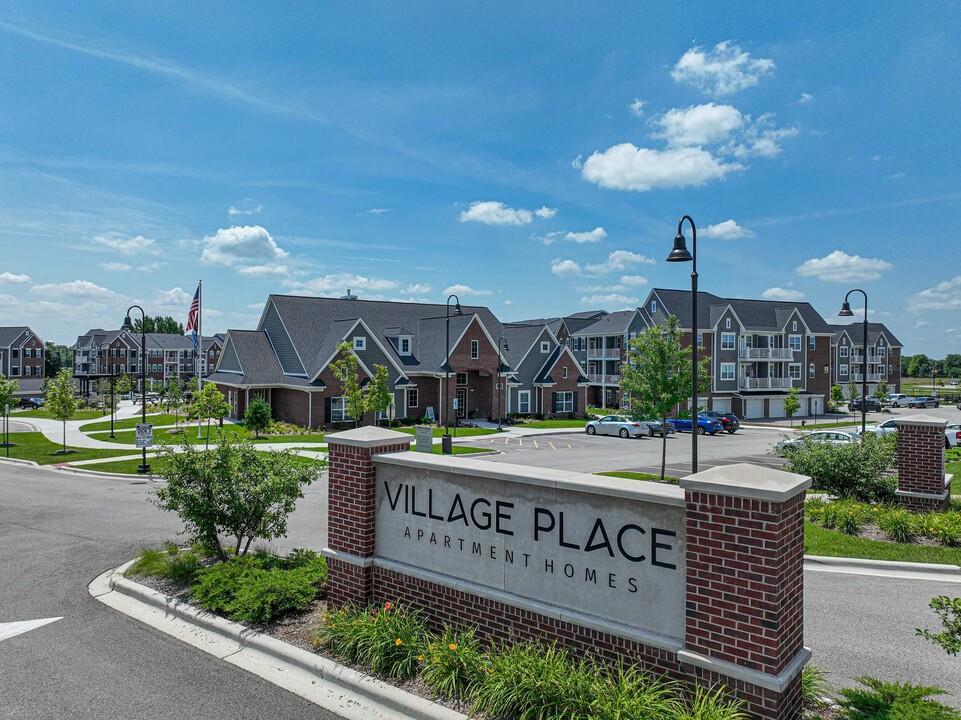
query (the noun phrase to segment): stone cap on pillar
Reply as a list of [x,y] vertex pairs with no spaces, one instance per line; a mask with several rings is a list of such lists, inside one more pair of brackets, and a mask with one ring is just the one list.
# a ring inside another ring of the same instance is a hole
[[930,426],[944,428],[947,424],[947,420],[942,418],[925,414],[917,414],[896,418],[895,421],[897,426],[906,425],[911,425]]
[[395,445],[412,442],[413,437],[409,434],[374,426],[364,426],[340,432],[326,435],[325,439],[328,445],[340,445],[365,448],[373,448],[388,445]]
[[686,491],[700,492],[774,502],[785,502],[811,487],[812,481],[809,477],[761,466],[744,463],[719,466],[680,479],[680,487]]

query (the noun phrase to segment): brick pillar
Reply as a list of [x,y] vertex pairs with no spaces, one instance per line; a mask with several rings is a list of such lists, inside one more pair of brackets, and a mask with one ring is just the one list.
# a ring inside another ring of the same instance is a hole
[[370,426],[366,426],[327,436],[328,452],[328,541],[323,553],[328,562],[327,601],[334,607],[350,602],[361,605],[369,604],[372,596],[372,561],[375,545],[376,470],[373,461],[373,454],[409,450],[412,437],[407,434]]
[[945,474],[945,434],[946,420],[928,415],[919,414],[896,419],[898,438],[898,487],[896,494],[901,504],[913,511],[942,511],[948,509],[952,476]]
[[720,681],[746,702],[746,709],[756,716],[778,720],[801,716],[800,673],[811,652],[803,646],[803,501],[811,478],[757,466],[738,464],[713,468],[680,480],[685,491],[687,543],[685,648],[677,654],[681,662],[691,665],[698,683],[709,686]]

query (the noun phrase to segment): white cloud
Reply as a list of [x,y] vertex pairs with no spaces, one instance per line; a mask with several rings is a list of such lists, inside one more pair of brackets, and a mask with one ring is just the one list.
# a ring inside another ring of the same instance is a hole
[[268,261],[286,258],[288,253],[279,247],[266,229],[260,226],[233,226],[225,229],[219,229],[215,235],[205,237],[203,241],[204,248],[201,260],[207,263],[229,265],[244,261]]
[[700,233],[705,237],[729,240],[756,236],[755,232],[738,225],[732,218],[723,222],[705,227]]
[[622,285],[636,287],[646,285],[648,282],[647,278],[637,275],[622,275],[619,281]]
[[762,299],[769,300],[792,301],[801,301],[805,296],[804,292],[778,287],[773,287],[765,290],[761,295]]
[[584,179],[609,189],[647,191],[656,188],[666,188],[700,186],[714,180],[723,179],[728,173],[743,170],[744,166],[738,163],[727,163],[701,148],[688,147],[659,150],[637,147],[629,142],[610,147],[604,151],[595,151],[584,163],[581,174]]
[[59,283],[37,284],[30,288],[31,292],[52,297],[73,297],[102,298],[113,297],[116,293],[87,280],[76,280],[69,282]]
[[583,164],[581,158],[583,157],[579,154],[571,163],[572,168],[579,170],[581,169]]
[[254,205],[253,199],[249,198],[244,198],[240,208],[232,205],[228,208],[227,212],[231,217],[236,216],[246,216],[258,214],[262,213],[263,207],[261,204]]
[[[170,306],[182,313],[185,317],[193,296],[186,291],[179,287],[175,287],[168,290],[160,290],[150,304],[154,307],[158,306]],[[208,309],[203,310],[205,316],[209,314]]]
[[304,281],[285,281],[285,285],[301,293],[328,294],[335,293],[339,296],[346,294],[349,289],[354,295],[362,291],[373,293],[396,289],[400,285],[398,281],[376,278],[341,272],[329,274]]
[[424,283],[416,283],[408,285],[404,292],[413,295],[421,295],[430,293],[432,289],[431,285]]
[[279,276],[284,276],[290,273],[289,268],[285,265],[257,265],[249,266],[237,267],[237,272],[242,275],[257,277],[262,277],[274,275]]
[[626,250],[616,250],[609,254],[607,260],[602,263],[594,264],[588,264],[586,267],[587,271],[594,274],[604,274],[615,271],[621,271],[640,264],[654,265],[655,261],[649,257]]
[[689,84],[707,93],[720,96],[734,93],[757,84],[760,78],[773,73],[776,64],[771,59],[753,58],[736,44],[730,41],[723,41],[715,46],[713,50],[707,51],[700,47],[694,47],[684,53],[671,72],[672,77],[676,82]]
[[129,255],[140,254],[159,254],[160,251],[156,244],[155,240],[146,238],[142,236],[138,236],[127,238],[122,238],[114,236],[96,236],[91,240],[96,244],[103,245],[123,254]]
[[137,270],[140,272],[151,272],[156,270],[160,268],[164,263],[156,262],[147,263],[137,266]]
[[505,305],[513,305],[513,301],[510,299],[505,299],[504,302]]
[[581,272],[581,268],[579,264],[572,260],[568,259],[554,259],[551,264],[551,271],[554,275],[561,276],[566,276],[579,275]]
[[367,214],[371,214],[378,215],[388,213],[392,210],[388,208],[373,208],[369,210],[368,209]]
[[822,258],[809,259],[795,269],[798,275],[816,277],[824,281],[835,282],[847,282],[876,280],[880,278],[882,272],[892,269],[893,265],[883,260],[875,258],[863,258],[857,255],[849,255],[842,251],[836,250]]
[[565,239],[580,244],[602,242],[607,236],[607,232],[600,226],[591,231],[577,232],[569,232],[565,235]]
[[124,272],[129,271],[133,268],[130,264],[115,262],[99,263],[98,266],[102,269],[111,272]]
[[907,306],[912,310],[961,310],[961,274],[947,281],[939,283],[934,287],[927,289],[915,294],[908,299]]
[[638,298],[616,293],[600,294],[582,297],[579,302],[583,305],[593,307],[602,306],[613,307],[616,309],[626,309],[636,307],[638,303]]
[[724,150],[738,158],[755,157],[773,157],[781,153],[781,141],[787,138],[795,137],[800,133],[796,127],[784,128],[773,127],[773,114],[768,113],[759,117],[757,121],[746,126],[740,138],[734,141]]
[[468,296],[484,296],[491,295],[494,293],[489,290],[485,290],[475,289],[469,286],[462,284],[456,284],[445,288],[442,292],[443,295],[448,296],[452,294]]
[[698,146],[723,143],[735,132],[741,129],[745,124],[745,118],[734,106],[709,103],[683,109],[673,108],[654,122],[661,130],[654,136],[665,140],[670,147]]
[[0,283],[15,284],[24,284],[29,283],[31,278],[25,274],[15,274],[5,271],[0,274]]
[[523,209],[513,209],[501,202],[493,201],[481,201],[471,203],[470,209],[460,212],[459,222],[478,222],[489,225],[521,225],[530,224],[535,216],[542,218],[552,218],[556,213],[556,209],[544,207],[534,211]]
[[631,113],[640,118],[644,114],[643,109],[646,103],[639,99],[636,98],[627,106]]
[[813,95],[809,93],[803,92],[797,102],[799,104],[805,104],[809,103],[813,101]]

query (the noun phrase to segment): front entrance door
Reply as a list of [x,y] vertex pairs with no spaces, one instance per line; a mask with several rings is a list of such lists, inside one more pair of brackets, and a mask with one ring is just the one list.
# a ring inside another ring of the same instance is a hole
[[458,419],[462,419],[466,418],[467,412],[467,388],[459,387],[456,391],[457,408],[456,412],[456,416]]

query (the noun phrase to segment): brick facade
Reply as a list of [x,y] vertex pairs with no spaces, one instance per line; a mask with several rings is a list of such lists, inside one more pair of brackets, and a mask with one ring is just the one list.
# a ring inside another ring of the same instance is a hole
[[945,511],[949,505],[951,477],[945,475],[944,431],[947,421],[935,417],[924,415],[915,415],[897,419],[898,439],[898,487],[896,494],[901,504],[913,511]]

